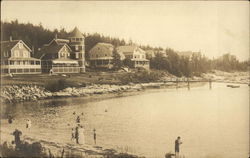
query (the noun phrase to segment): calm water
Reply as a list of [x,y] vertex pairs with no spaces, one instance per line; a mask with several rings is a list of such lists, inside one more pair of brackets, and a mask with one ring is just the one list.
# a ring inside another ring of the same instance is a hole
[[[239,88],[229,88],[224,84],[217,84],[213,83],[213,90],[209,90],[208,85],[196,88],[191,88],[190,92],[185,88],[176,90],[176,89],[157,90],[137,95],[103,100],[87,101],[82,98],[72,98],[44,101],[24,103],[3,108],[2,113],[6,114],[13,113],[16,119],[13,126],[17,126],[23,130],[25,125],[24,119],[29,118],[32,120],[32,129],[29,135],[41,139],[52,141],[67,143],[73,143],[70,141],[71,133],[71,128],[74,127],[75,118],[74,111],[78,114],[85,113],[82,117],[82,123],[85,129],[86,143],[92,145],[93,143],[93,129],[97,129],[97,145],[109,148],[114,148],[119,150],[132,152],[150,157],[164,157],[165,152],[174,151],[174,141],[177,136],[181,136],[183,143],[181,147],[181,153],[188,158],[247,158],[249,149],[249,86],[243,85]],[[2,119],[2,130],[8,129],[6,118]]]

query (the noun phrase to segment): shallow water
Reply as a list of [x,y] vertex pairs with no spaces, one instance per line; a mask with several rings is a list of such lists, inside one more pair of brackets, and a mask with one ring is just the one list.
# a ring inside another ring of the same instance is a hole
[[[144,93],[138,95],[101,100],[88,101],[83,98],[76,98],[58,99],[34,102],[29,102],[8,106],[2,106],[2,125],[1,130],[5,130],[10,131],[17,127],[22,130],[24,134],[40,139],[65,143],[74,143],[70,140],[71,136],[71,128],[75,127],[75,120],[77,115],[81,115],[81,122],[85,129],[86,144],[93,145],[93,129],[95,128],[97,132],[97,145],[109,148],[114,148],[123,151],[127,151],[149,157],[164,157],[165,153],[170,151],[174,152],[174,141],[178,135],[182,138],[181,153],[187,158],[247,158],[249,149],[249,86],[240,84],[241,88],[228,88],[225,84],[213,83],[213,87],[210,91],[208,85],[187,90],[186,88],[176,89],[167,89],[155,90]],[[10,113],[13,114],[15,119],[13,124],[8,125],[5,116]],[[25,119],[30,118],[33,124],[30,130],[25,129]],[[72,113],[76,111],[76,116]]]

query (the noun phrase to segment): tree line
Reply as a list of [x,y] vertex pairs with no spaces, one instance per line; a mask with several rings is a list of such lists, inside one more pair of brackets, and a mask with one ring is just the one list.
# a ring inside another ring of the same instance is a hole
[[[153,47],[149,45],[140,45],[141,48],[145,50],[152,50],[156,53],[154,58],[149,58],[150,62],[150,68],[153,69],[165,71],[177,76],[184,76],[189,77],[194,76],[198,76],[211,70],[216,69],[224,71],[247,71],[249,67],[249,60],[241,62],[233,55],[229,54],[225,54],[215,59],[210,59],[200,53],[194,53],[188,56],[179,55],[178,52],[170,48],[164,49],[160,47]],[[16,20],[10,22],[1,22],[1,41],[8,40],[12,36],[13,40],[20,39],[24,41],[30,48],[34,48],[34,52],[36,53],[39,47],[40,48],[45,44],[46,44],[50,41],[57,35],[58,38],[67,38],[70,32],[67,32],[64,28],[51,30],[43,27],[41,23],[38,25],[34,25],[30,23],[20,23]],[[131,39],[128,43],[124,39],[114,38],[109,36],[105,36],[98,33],[88,34],[90,33],[84,33],[85,39],[85,51],[87,52],[95,45],[100,42],[111,43],[115,47],[134,43]],[[129,65],[130,61],[126,60],[123,62],[119,60],[119,55],[114,48],[114,66],[118,69],[123,66]],[[159,53],[160,51],[166,54]]]

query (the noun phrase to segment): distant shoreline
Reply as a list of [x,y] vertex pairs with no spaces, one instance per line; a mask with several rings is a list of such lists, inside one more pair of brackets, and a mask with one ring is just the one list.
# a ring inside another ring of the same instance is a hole
[[[61,91],[57,92],[47,92],[44,88],[34,85],[25,85],[19,86],[17,85],[7,86],[3,88],[2,93],[1,99],[7,104],[17,103],[30,101],[45,100],[57,98],[81,97],[88,99],[92,99],[94,98],[96,99],[109,98],[127,96],[139,94],[143,91],[145,92],[149,90],[164,89],[176,88],[176,83],[172,82],[156,82],[154,83],[143,83],[139,84],[121,85],[122,86],[114,85],[92,85],[90,86],[77,88],[73,87],[69,87]],[[203,85],[205,83],[199,82],[190,82],[190,87]],[[178,88],[188,87],[187,82],[178,82]]]
[[[51,92],[45,89],[43,85],[36,84],[34,81],[45,79],[49,79],[52,77],[46,76],[37,76],[33,81],[27,82],[27,77],[19,77],[9,80],[14,84],[4,85],[1,88],[1,101],[7,104],[17,103],[21,102],[43,100],[58,98],[78,97],[91,98],[96,98],[94,99],[103,98],[108,98],[133,95],[138,93],[142,91],[153,89],[176,88],[177,84],[179,88],[186,87],[188,86],[187,78],[179,78],[175,77],[175,78],[167,76],[160,81],[156,82],[142,83],[117,84],[113,83],[113,80],[106,83],[101,83],[97,78],[104,78],[99,73],[95,77],[89,78],[89,81],[94,80],[89,84],[84,86],[72,87],[71,86],[62,90],[55,92]],[[249,84],[249,76],[248,72],[237,72],[231,73],[219,71],[216,70],[210,73],[204,74],[200,77],[194,77],[189,83],[190,87],[199,86],[209,82],[210,79],[212,82],[218,82],[232,84]],[[74,81],[77,77],[75,76],[71,76],[70,79],[77,83],[82,84],[83,79],[88,80],[88,74],[81,75],[79,79]],[[114,78],[114,73],[107,73],[103,75],[111,75],[105,78],[108,80]],[[54,79],[57,79],[61,76],[55,76]],[[177,79],[182,82],[176,82]],[[26,84],[17,84],[24,82]]]

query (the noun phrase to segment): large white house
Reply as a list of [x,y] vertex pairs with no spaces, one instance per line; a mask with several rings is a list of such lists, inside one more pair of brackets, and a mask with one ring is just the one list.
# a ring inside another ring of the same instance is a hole
[[118,53],[122,53],[123,54],[125,58],[124,60],[129,59],[131,62],[131,67],[135,68],[139,67],[143,67],[147,69],[149,69],[149,60],[146,59],[146,52],[137,46],[135,45],[129,45],[125,46],[121,46],[117,47],[117,51]]
[[9,41],[1,41],[0,45],[1,49],[1,71],[2,73],[21,74],[34,74],[41,73],[41,61],[42,60],[31,57],[31,49],[21,40],[12,40],[11,37]]

